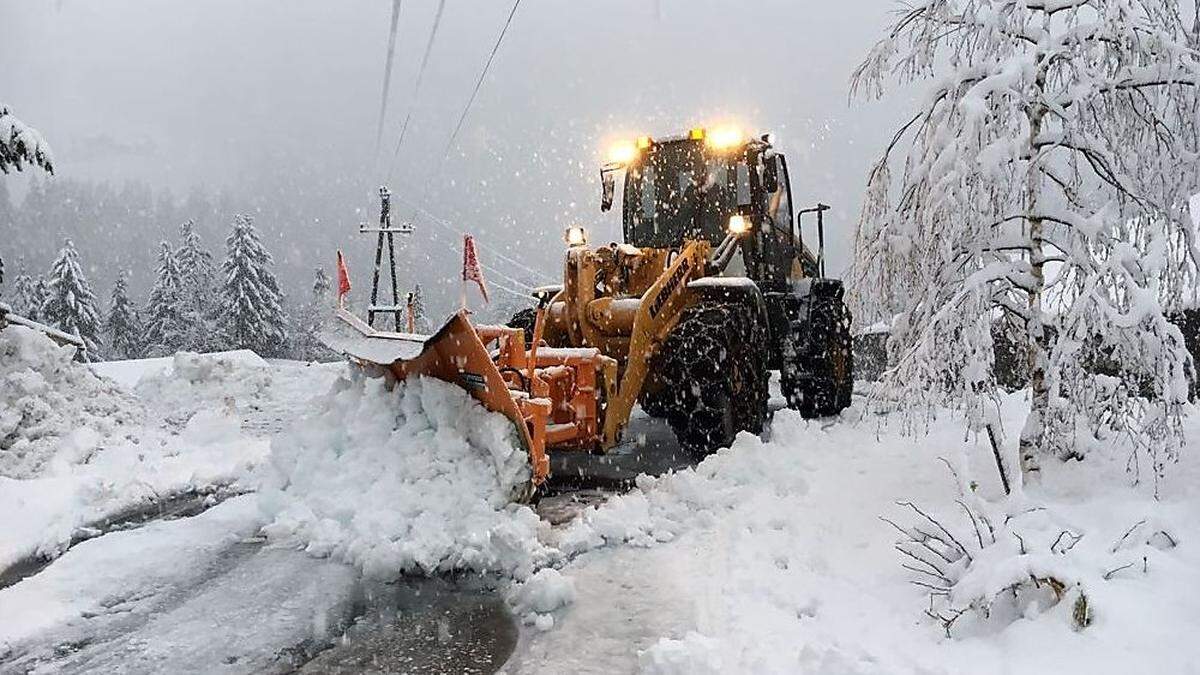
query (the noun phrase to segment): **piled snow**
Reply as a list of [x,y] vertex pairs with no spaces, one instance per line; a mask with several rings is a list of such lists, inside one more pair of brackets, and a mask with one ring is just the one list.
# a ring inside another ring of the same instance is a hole
[[255,406],[267,397],[272,381],[271,370],[262,358],[248,350],[207,354],[180,352],[171,357],[171,368],[140,378],[135,393],[149,404],[156,407],[168,423],[182,425],[199,410],[221,405],[231,410]]
[[513,587],[509,593],[508,600],[517,615],[521,617],[525,624],[533,624],[540,630],[550,630],[554,625],[554,612],[570,605],[577,598],[573,581],[554,568],[545,568],[538,571],[525,581]]
[[251,487],[243,481],[268,454],[269,446],[265,440],[248,438],[242,433],[238,419],[218,410],[198,412],[177,435],[151,427],[139,429],[140,441],[115,444],[97,453],[84,465],[64,467],[50,475],[34,479],[18,480],[0,477],[0,561],[0,570],[28,556],[56,557],[81,533],[80,529],[136,507],[149,505],[177,495],[223,486],[236,489]]
[[[1030,486],[1023,497],[1046,508],[1013,518],[1011,526],[1024,532],[1031,555],[1015,556],[1007,540],[965,578],[962,592],[988,594],[1026,570],[1052,569],[1068,583],[1083,581],[1090,603],[1092,624],[1080,631],[1073,626],[1073,592],[1051,607],[1052,594],[988,625],[962,626],[949,640],[938,623],[925,616],[928,589],[916,586],[892,545],[900,536],[879,515],[904,523],[908,512],[894,502],[911,499],[964,537],[975,537],[956,501],[956,485],[937,456],[964,456],[981,494],[994,498],[1000,493],[986,440],[965,436],[961,423],[944,414],[931,422],[929,437],[901,437],[899,420],[860,416],[851,408],[836,422],[802,420],[794,411],[777,411],[767,441],[743,433],[731,447],[678,474],[639,479],[638,489],[586,511],[561,533],[560,548],[576,557],[561,570],[573,579],[578,599],[550,632],[527,635],[510,666],[522,672],[561,672],[603,659],[612,669],[662,673],[942,673],[1065,672],[1110,673],[1187,672],[1200,656],[1187,640],[1200,618],[1200,595],[1185,591],[1200,585],[1200,554],[1190,543],[1200,539],[1200,460],[1188,455],[1170,473],[1156,501],[1149,486],[1130,487],[1119,454],[1045,468],[1044,487]],[[1069,555],[1046,552],[1063,528],[1084,537]],[[597,625],[614,627],[630,655],[615,655],[612,642],[595,637]],[[1005,425],[1019,427],[1025,402],[1018,394],[1006,402]],[[1200,440],[1200,416],[1192,409],[1187,424],[1192,447]],[[1126,529],[1144,520],[1138,531],[1117,546]]]
[[[151,407],[110,381],[97,376],[86,366],[72,361],[73,349],[59,347],[43,335],[23,327],[9,326],[0,332],[0,570],[31,556],[55,558],[75,540],[87,537],[90,528],[116,515],[182,494],[208,491],[216,487],[247,487],[242,482],[268,453],[268,443],[243,434],[239,420],[222,401],[218,383],[205,402],[185,375],[180,377],[187,385],[163,378],[152,392]],[[185,355],[175,360],[185,374],[219,371],[222,366],[197,363],[198,357]],[[153,410],[173,411],[189,409],[175,424],[164,425]]]
[[74,362],[75,347],[60,347],[37,331],[14,325],[0,330],[0,477],[29,478],[87,461],[91,454],[106,446],[131,437],[144,415],[137,401],[114,385],[94,376],[85,365]]
[[314,555],[335,557],[355,564],[372,576],[464,570],[495,572],[522,579],[546,562],[551,552],[538,542],[539,518],[531,509],[510,503],[510,495],[528,480],[527,456],[518,446],[512,424],[501,415],[488,412],[457,386],[428,378],[415,378],[387,390],[385,381],[352,370],[335,384],[320,412],[273,439],[270,465],[259,499],[270,523],[264,530],[272,540],[296,542]]

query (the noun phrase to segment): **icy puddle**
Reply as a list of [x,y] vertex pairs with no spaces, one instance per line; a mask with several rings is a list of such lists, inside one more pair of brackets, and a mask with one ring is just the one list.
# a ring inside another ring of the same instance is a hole
[[319,654],[300,669],[301,673],[323,674],[372,672],[435,673],[492,673],[497,671],[511,655],[518,639],[518,628],[504,601],[493,589],[472,580],[450,580],[438,578],[406,578],[387,584],[365,582],[359,587],[362,593],[356,619],[336,645]]

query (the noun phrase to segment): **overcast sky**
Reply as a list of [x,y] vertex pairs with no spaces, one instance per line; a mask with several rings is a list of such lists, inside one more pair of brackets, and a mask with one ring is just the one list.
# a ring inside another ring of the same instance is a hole
[[[477,232],[482,241],[553,275],[560,265],[562,227],[579,221],[605,240],[619,237],[619,214],[598,212],[597,170],[607,144],[616,138],[680,132],[693,125],[730,121],[754,131],[774,131],[791,164],[797,203],[830,202],[831,272],[844,264],[868,166],[905,116],[909,94],[883,104],[847,102],[849,73],[882,31],[894,5],[891,0],[737,2],[733,0],[523,0],[455,149],[443,164],[444,147],[511,4],[506,0],[448,0],[420,98],[412,100],[413,82],[438,0],[403,0],[383,152],[374,143],[391,1],[383,0],[0,0],[0,98],[51,141],[61,176],[119,181],[132,177],[185,192],[193,184],[233,187],[305,167],[304,175],[361,181],[362,205],[373,205],[376,186],[386,180],[402,198],[423,203],[459,230]],[[408,106],[415,105],[412,127],[396,162],[391,149]],[[358,217],[347,208],[346,239]],[[423,246],[420,230],[412,246]]]

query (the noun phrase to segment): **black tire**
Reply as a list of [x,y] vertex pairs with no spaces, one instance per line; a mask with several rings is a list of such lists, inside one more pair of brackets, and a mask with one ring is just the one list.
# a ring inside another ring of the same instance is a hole
[[644,390],[638,401],[642,409],[647,415],[657,418],[664,418],[668,416],[671,408],[670,396],[671,392],[664,387],[652,392]]
[[767,329],[754,310],[741,304],[706,301],[687,309],[651,364],[665,388],[657,395],[681,447],[692,454],[702,457],[730,444],[740,430],[760,434],[768,417],[768,396]]
[[525,335],[526,347],[531,346],[536,323],[537,311],[533,308],[527,308],[519,311],[508,321],[506,325],[513,328],[523,328]]
[[853,354],[849,311],[839,295],[831,297],[807,296],[789,325],[789,334],[785,343],[781,373],[781,389],[789,407],[798,410],[803,417],[810,418],[834,415],[851,405],[853,389]]

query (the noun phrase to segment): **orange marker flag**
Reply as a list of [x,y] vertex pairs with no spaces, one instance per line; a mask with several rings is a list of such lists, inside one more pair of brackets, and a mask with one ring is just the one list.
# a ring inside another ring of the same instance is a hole
[[340,249],[337,252],[337,276],[338,288],[337,295],[339,308],[344,305],[344,297],[351,289],[351,285],[345,260]]
[[484,299],[485,303],[489,302],[489,296],[483,276],[481,266],[479,262],[474,240],[471,235],[464,234],[463,249],[463,264],[462,277],[463,281],[473,281],[477,284]]

